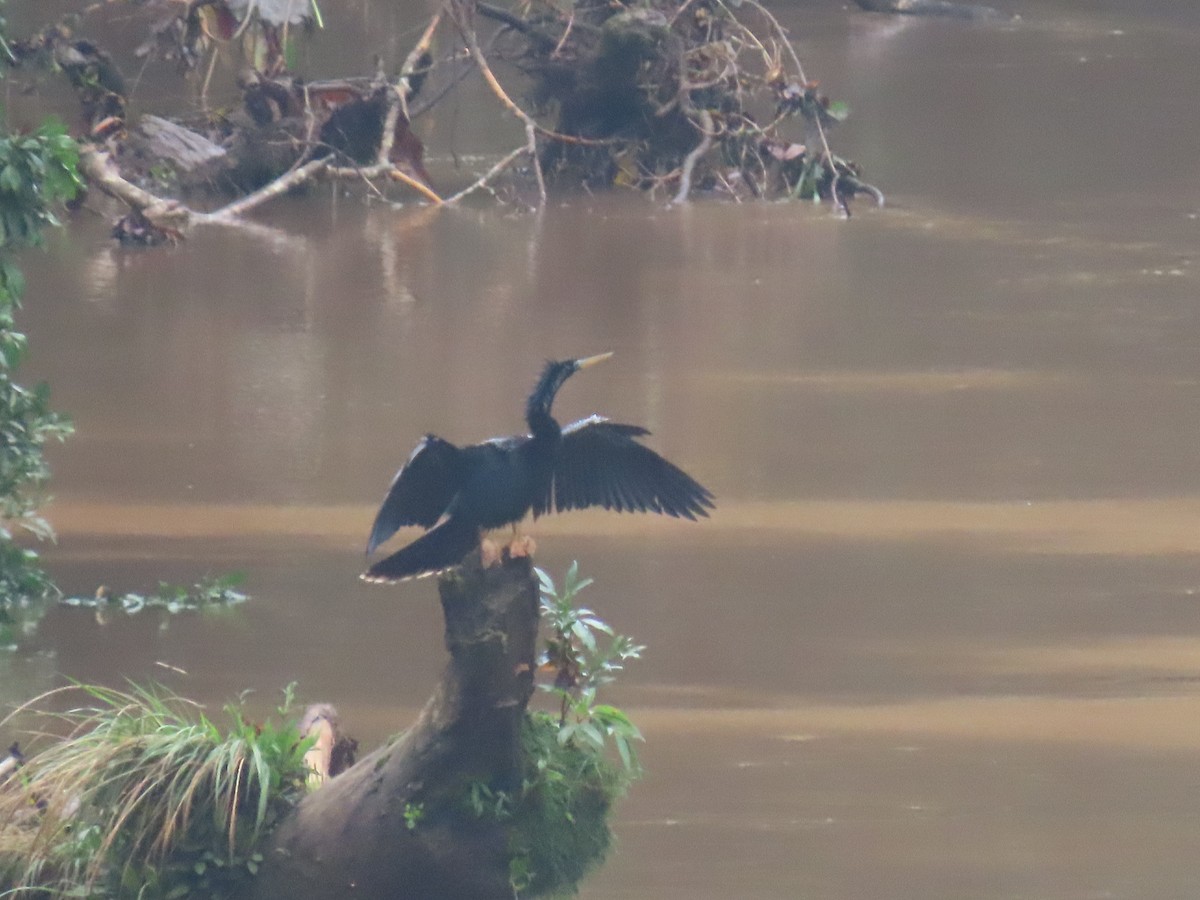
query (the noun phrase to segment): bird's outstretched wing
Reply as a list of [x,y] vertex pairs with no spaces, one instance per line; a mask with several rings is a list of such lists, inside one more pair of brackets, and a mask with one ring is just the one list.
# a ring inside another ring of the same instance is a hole
[[558,511],[596,506],[617,511],[653,512],[690,519],[708,515],[707,510],[713,507],[713,495],[683,471],[636,440],[650,433],[640,426],[615,423],[598,416],[593,416],[564,427],[561,446],[553,473],[551,496],[542,497],[535,505],[535,513],[548,512],[552,505]]
[[464,556],[479,545],[480,534],[478,528],[458,517],[450,516],[434,528],[382,560],[376,563],[360,576],[365,581],[379,583],[393,583],[434,574],[462,562]]
[[393,535],[400,527],[414,525],[429,528],[436,524],[459,489],[461,465],[461,452],[458,447],[433,435],[427,435],[417,446],[394,478],[374,521],[367,546],[368,555]]

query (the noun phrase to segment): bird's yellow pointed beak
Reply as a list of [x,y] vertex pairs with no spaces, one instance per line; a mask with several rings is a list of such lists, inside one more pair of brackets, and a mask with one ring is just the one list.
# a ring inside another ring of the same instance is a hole
[[606,360],[613,356],[613,351],[604,353],[577,360],[577,367],[580,369],[586,368]]

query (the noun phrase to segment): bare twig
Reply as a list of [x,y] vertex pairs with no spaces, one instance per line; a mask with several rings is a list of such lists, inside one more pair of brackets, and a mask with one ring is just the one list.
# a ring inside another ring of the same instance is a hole
[[208,106],[208,92],[215,69],[220,49],[218,45],[214,42],[211,48],[210,58],[202,84],[200,92],[200,100],[203,109],[207,110]]
[[[791,58],[801,83],[807,86],[808,82],[803,66],[790,41],[785,30],[776,18],[757,0],[744,0],[748,5],[757,10],[770,24],[775,31],[784,47]],[[815,126],[821,143],[824,162],[828,163],[834,171],[835,179],[834,184],[835,190],[837,174],[835,162],[830,148],[825,130],[818,114],[814,119]],[[834,200],[836,201],[836,190]]]
[[544,207],[547,202],[547,191],[542,168],[538,153],[536,138],[536,124],[532,122],[526,122],[526,129],[527,143],[526,148],[530,155],[534,166],[534,170],[539,193],[539,206]]
[[212,212],[197,211],[176,200],[157,196],[130,182],[121,175],[108,152],[90,145],[81,145],[79,168],[92,185],[139,213],[154,226],[175,231],[191,225],[244,225],[242,218],[248,212],[301,185],[322,177],[338,179],[359,179],[384,176],[410,187],[435,205],[440,205],[445,201],[428,187],[389,163],[366,168],[353,167],[339,168],[331,166],[327,158],[310,160],[291,169],[262,188]]
[[680,183],[677,193],[671,202],[676,205],[686,202],[690,193],[693,170],[698,162],[710,149],[713,141],[714,123],[711,115],[707,109],[700,109],[697,114],[700,120],[699,125],[701,133],[701,139],[695,148],[687,154],[681,168]]
[[552,59],[560,56],[562,50],[574,26],[576,20],[574,7],[572,7],[565,27],[562,35],[555,46],[551,54]]
[[791,44],[786,31],[776,18],[760,3],[755,0],[744,0],[747,5],[757,10],[770,24],[791,58],[796,69],[797,74],[802,82],[807,83],[808,81],[799,58]]
[[480,47],[473,27],[461,10],[456,9],[455,21],[471,55],[486,83],[505,108],[524,123],[527,139],[526,150],[530,153],[533,163],[539,191],[540,205],[544,206],[547,200],[547,194],[537,146],[537,133],[546,131],[535,120],[510,98],[492,71]]
[[543,130],[533,118],[511,99],[492,71],[488,62],[480,49],[474,29],[468,24],[455,20],[466,44],[471,57],[475,62],[485,82],[506,110],[536,130]]
[[390,158],[395,138],[396,129],[403,111],[405,87],[401,84],[388,87],[386,101],[387,107],[383,122],[380,144],[376,156],[376,163],[380,165],[387,164]]
[[387,97],[387,109],[384,119],[382,135],[376,158],[377,165],[384,165],[389,163],[395,139],[397,126],[402,115],[406,123],[410,121],[407,99],[411,91],[410,79],[432,42],[433,37],[443,12],[439,10],[431,19],[421,37],[405,59],[397,82],[390,86]]
[[484,187],[493,179],[516,160],[529,151],[528,144],[515,149],[500,160],[474,182],[445,200],[446,205],[454,204],[474,192]]
[[535,27],[524,19],[505,9],[485,2],[477,2],[475,8],[481,15],[499,22],[520,33],[545,49],[557,48],[561,41]]
[[418,180],[413,178],[390,162],[383,162],[370,167],[335,167],[331,166],[322,173],[323,177],[335,179],[352,179],[361,178],[368,179],[383,176],[406,185],[419,193],[435,205],[441,205],[446,201],[430,188]]
[[435,33],[446,10],[443,4],[430,19],[421,37],[407,56],[401,68],[401,78],[407,78],[414,73],[423,55],[429,51]]
[[455,22],[465,42],[470,55],[475,62],[489,88],[505,108],[537,133],[551,139],[571,144],[605,146],[615,142],[607,139],[592,139],[556,132],[541,125],[515,102],[510,97],[494,74],[478,43],[478,39],[473,27],[465,19],[461,12],[456,10]]
[[432,16],[420,38],[408,54],[401,68],[399,82],[397,86],[400,97],[402,111],[411,122],[411,115],[408,106],[408,100],[412,93],[411,78],[421,63],[422,57],[428,52],[445,10],[444,5]]
[[428,200],[435,205],[441,205],[445,202],[437,193],[417,179],[413,178],[397,167],[391,166],[386,173],[391,180],[399,182],[418,192]]

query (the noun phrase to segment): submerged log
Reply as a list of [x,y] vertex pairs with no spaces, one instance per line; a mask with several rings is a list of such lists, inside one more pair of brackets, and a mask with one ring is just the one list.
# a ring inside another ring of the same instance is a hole
[[146,114],[141,117],[136,130],[130,137],[129,148],[156,162],[168,161],[181,173],[190,173],[225,156],[227,150],[204,135],[162,117]]
[[375,751],[304,800],[272,836],[263,865],[247,896],[256,900],[286,897],[296,900],[353,896],[365,900],[402,897],[477,900],[511,897],[508,836],[504,823],[472,814],[466,801],[473,783],[505,791],[519,787],[521,776],[521,729],[527,702],[532,694],[538,617],[538,591],[530,559],[521,557],[484,569],[474,554],[466,563],[440,576],[439,589],[445,620],[445,641],[451,657],[440,683],[413,726],[394,743]]
[[871,12],[875,12],[919,16],[953,18],[977,21],[1015,21],[1018,17],[1005,13],[991,7],[974,3],[951,2],[953,0],[855,0],[859,7]]

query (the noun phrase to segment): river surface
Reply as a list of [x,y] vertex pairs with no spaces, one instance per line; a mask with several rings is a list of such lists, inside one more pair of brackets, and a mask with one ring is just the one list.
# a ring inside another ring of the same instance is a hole
[[[231,616],[175,619],[165,631],[145,617],[98,626],[86,610],[56,610],[39,636],[61,673],[86,680],[156,679],[214,706],[252,688],[264,708],[294,679],[307,699],[332,700],[365,748],[406,726],[436,681],[444,658],[434,583],[379,587],[357,581],[369,522],[394,470],[425,431],[463,442],[520,429],[523,398],[545,358],[615,351],[614,359],[571,380],[556,407],[564,419],[596,412],[650,427],[654,445],[714,490],[719,508],[702,524],[580,512],[537,522],[538,563],[557,575],[575,558],[595,581],[587,603],[649,648],[612,695],[644,729],[647,776],[618,808],[615,855],[583,888],[585,900],[1189,898],[1200,883],[1200,392],[1200,8],[1190,0],[1027,2],[1017,28],[870,16],[831,2],[779,7],[810,74],[853,111],[833,142],[889,194],[884,211],[859,202],[849,222],[813,205],[699,204],[668,210],[632,196],[570,199],[536,215],[509,208],[397,209],[321,192],[264,210],[261,231],[201,230],[177,247],[146,252],[113,247],[104,217],[85,212],[27,264],[30,377],[46,377],[79,433],[52,454],[58,543],[44,559],[68,593],[134,589],[244,569],[253,600]],[[488,160],[453,153],[502,153],[523,139],[478,89],[423,127],[435,176],[464,182]],[[306,58],[314,75],[371,70],[364,49],[403,54],[416,26],[388,4],[328,3],[329,33]]]

